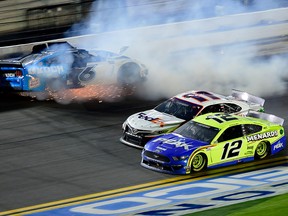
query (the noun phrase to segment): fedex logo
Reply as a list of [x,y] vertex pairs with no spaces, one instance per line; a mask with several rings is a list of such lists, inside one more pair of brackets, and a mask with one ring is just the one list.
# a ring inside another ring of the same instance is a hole
[[162,137],[156,139],[152,142],[161,142],[167,144],[175,145],[176,148],[184,148],[185,150],[189,150],[189,148],[190,146],[180,139],[181,140],[173,139],[160,138]]
[[159,118],[155,118],[147,116],[147,114],[146,114],[142,112],[143,113],[140,113],[138,114],[138,118],[148,121],[152,122],[156,124],[159,124],[161,128],[162,127],[164,126],[164,122]]

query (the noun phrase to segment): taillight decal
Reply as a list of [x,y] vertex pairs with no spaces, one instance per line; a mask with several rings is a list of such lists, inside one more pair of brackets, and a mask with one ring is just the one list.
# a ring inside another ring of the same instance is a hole
[[24,76],[23,75],[23,74],[21,70],[16,70],[15,72],[15,76],[18,77]]

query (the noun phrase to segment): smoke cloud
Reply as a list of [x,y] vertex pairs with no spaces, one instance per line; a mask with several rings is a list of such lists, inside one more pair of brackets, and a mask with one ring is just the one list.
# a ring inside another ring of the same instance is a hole
[[[283,57],[263,58],[256,58],[259,54],[257,46],[243,43],[236,46],[209,47],[209,44],[213,44],[213,37],[208,40],[200,39],[204,33],[199,30],[202,26],[195,26],[196,31],[186,32],[181,36],[179,29],[175,28],[173,33],[170,28],[169,35],[163,30],[161,34],[148,37],[150,31],[159,28],[158,24],[165,24],[173,22],[185,22],[192,19],[201,19],[272,8],[283,7],[282,1],[262,1],[258,0],[250,1],[230,1],[226,0],[218,1],[188,1],[184,0],[172,1],[152,1],[146,0],[141,1],[117,0],[97,0],[91,10],[98,14],[92,13],[84,23],[75,25],[73,29],[82,30],[83,34],[98,34],[93,38],[77,40],[77,46],[83,48],[101,48],[115,51],[126,44],[130,48],[125,54],[140,61],[148,67],[149,73],[148,79],[138,95],[147,99],[156,99],[172,96],[181,92],[193,89],[207,90],[223,94],[230,94],[232,88],[248,92],[260,96],[267,96],[284,93],[286,89],[286,84],[283,78],[287,72],[287,62]],[[149,28],[145,27],[142,31],[128,31],[123,29],[132,28],[145,25],[153,25]],[[197,44],[196,48],[191,49],[191,43]],[[102,31],[111,31],[103,36]],[[193,36],[198,36],[198,40],[193,41]],[[241,34],[246,34],[244,29]],[[236,39],[240,35],[234,35]],[[212,33],[218,30],[213,29]]]

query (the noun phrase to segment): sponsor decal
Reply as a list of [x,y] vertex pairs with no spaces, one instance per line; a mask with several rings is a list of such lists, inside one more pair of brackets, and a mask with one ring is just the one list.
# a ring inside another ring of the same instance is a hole
[[159,127],[163,127],[165,124],[160,118],[156,118],[150,117],[146,114],[144,113],[139,113],[138,116],[138,118],[148,121],[152,122],[156,124],[158,124],[161,126]]
[[6,73],[5,72],[4,77],[8,78],[15,77],[15,74],[13,73]]
[[28,68],[28,73],[31,74],[47,74],[56,73],[60,73],[64,72],[64,70],[63,66],[54,66],[46,67],[48,66],[45,66],[41,67],[32,67]]
[[278,143],[274,145],[273,149],[276,150],[280,148],[284,148],[284,144],[283,143],[279,141]]
[[36,88],[40,86],[40,82],[41,83],[39,78],[33,78],[29,80],[29,88],[32,88],[30,89],[35,88]]
[[251,145],[249,146],[247,146],[247,150],[253,150],[253,146]]
[[[159,146],[156,147],[158,148],[154,151],[159,152],[162,151],[166,151],[166,149]],[[157,151],[157,150],[158,150],[159,151]]]
[[158,138],[152,141],[155,142],[161,142],[165,144],[168,144],[173,145],[177,148],[184,148],[185,150],[189,150],[191,146],[190,146],[183,141],[185,139],[178,139],[180,140],[175,139],[171,139],[161,138],[162,137]]
[[247,151],[246,155],[253,155],[253,151]]
[[246,137],[248,142],[252,141],[256,141],[264,139],[273,137],[277,137],[278,135],[278,131],[269,131],[271,132],[260,133],[262,134],[257,134],[249,136]]

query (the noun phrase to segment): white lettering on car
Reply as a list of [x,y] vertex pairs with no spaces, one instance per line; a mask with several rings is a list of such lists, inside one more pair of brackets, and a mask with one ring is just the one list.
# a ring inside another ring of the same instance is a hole
[[278,142],[278,143],[274,145],[274,150],[281,148],[285,147],[284,146],[282,142]]
[[247,140],[248,142],[252,141],[256,141],[261,140],[267,138],[275,137],[278,136],[278,131],[269,131],[271,132],[260,133],[262,134],[257,134],[249,136],[247,136]]
[[175,145],[176,148],[181,148],[182,146],[185,150],[189,150],[191,146],[190,146],[184,142],[180,139],[181,140],[173,139],[160,138],[162,137],[156,139],[152,142],[161,142],[166,144]]
[[13,73],[6,73],[3,75],[7,78],[11,77],[15,77],[15,74]]
[[64,70],[63,66],[51,66],[49,67],[32,67],[28,68],[28,73],[31,74],[39,74],[54,73],[59,73],[64,72]]

